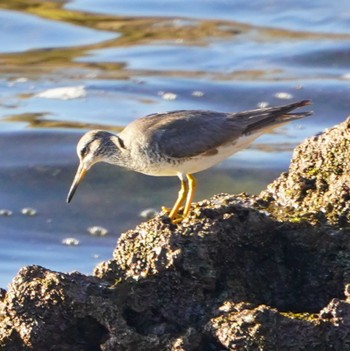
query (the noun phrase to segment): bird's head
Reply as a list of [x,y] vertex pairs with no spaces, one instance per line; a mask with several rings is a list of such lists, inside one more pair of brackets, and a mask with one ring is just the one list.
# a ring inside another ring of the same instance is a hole
[[67,202],[69,203],[73,197],[77,188],[90,168],[96,163],[101,162],[110,162],[113,156],[117,154],[117,150],[124,147],[121,139],[114,134],[105,131],[95,130],[86,133],[79,141],[77,145],[77,153],[80,163],[67,197]]

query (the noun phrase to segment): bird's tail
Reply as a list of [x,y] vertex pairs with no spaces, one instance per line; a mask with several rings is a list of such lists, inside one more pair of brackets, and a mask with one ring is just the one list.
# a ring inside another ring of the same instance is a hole
[[[285,105],[269,108],[258,109],[250,111],[244,112],[248,115],[245,118],[247,125],[245,132],[248,134],[253,133],[259,130],[264,131],[271,129],[273,129],[290,121],[306,117],[311,115],[314,113],[311,111],[300,112],[292,113],[288,113],[296,109],[311,104],[311,100],[303,100],[291,104]],[[243,119],[245,117],[242,115]]]

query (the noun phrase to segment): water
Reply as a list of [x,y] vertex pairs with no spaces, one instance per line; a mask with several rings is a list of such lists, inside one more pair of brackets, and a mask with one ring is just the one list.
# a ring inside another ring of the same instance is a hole
[[[257,140],[252,147],[236,155],[215,168],[199,174],[197,200],[222,192],[237,193],[242,191],[257,193],[287,167],[294,147],[305,138],[344,120],[350,111],[350,4],[347,0],[331,3],[321,0],[311,4],[305,1],[211,1],[160,1],[79,1],[64,3],[47,1],[35,7],[29,1],[0,3],[0,33],[2,45],[0,49],[0,209],[13,211],[10,216],[0,215],[0,286],[5,287],[22,265],[39,264],[55,270],[91,272],[95,264],[111,257],[118,235],[141,221],[140,212],[147,208],[159,209],[161,205],[171,206],[176,196],[179,185],[176,178],[155,178],[133,173],[108,165],[96,165],[78,189],[72,204],[66,205],[65,198],[77,166],[75,146],[84,131],[93,127],[118,131],[134,118],[155,112],[179,109],[205,109],[232,111],[254,108],[261,102],[277,105],[300,99],[313,99],[315,116],[301,121],[297,121]],[[92,226],[102,226],[108,230],[108,235],[101,237],[90,235],[87,229]],[[80,245],[70,247],[61,243],[65,238],[76,238]],[[37,214],[31,216],[21,214],[22,208],[34,208]]]

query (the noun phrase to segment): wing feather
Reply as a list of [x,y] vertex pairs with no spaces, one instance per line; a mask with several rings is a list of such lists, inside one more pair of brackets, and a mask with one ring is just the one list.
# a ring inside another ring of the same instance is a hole
[[161,120],[159,126],[154,125],[154,132],[151,134],[152,140],[163,155],[176,158],[183,158],[196,156],[204,153],[208,154],[216,152],[216,148],[221,145],[226,143],[233,142],[242,134],[242,129],[236,124],[234,120],[229,119],[229,114],[207,111],[176,111],[164,116],[168,122],[163,126]]

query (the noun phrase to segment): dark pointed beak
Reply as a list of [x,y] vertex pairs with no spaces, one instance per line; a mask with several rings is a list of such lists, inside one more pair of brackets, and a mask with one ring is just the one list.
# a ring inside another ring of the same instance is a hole
[[82,165],[84,164],[80,163],[72,184],[69,191],[69,192],[66,200],[69,204],[74,195],[80,183],[83,179],[85,176],[87,172],[87,169]]

